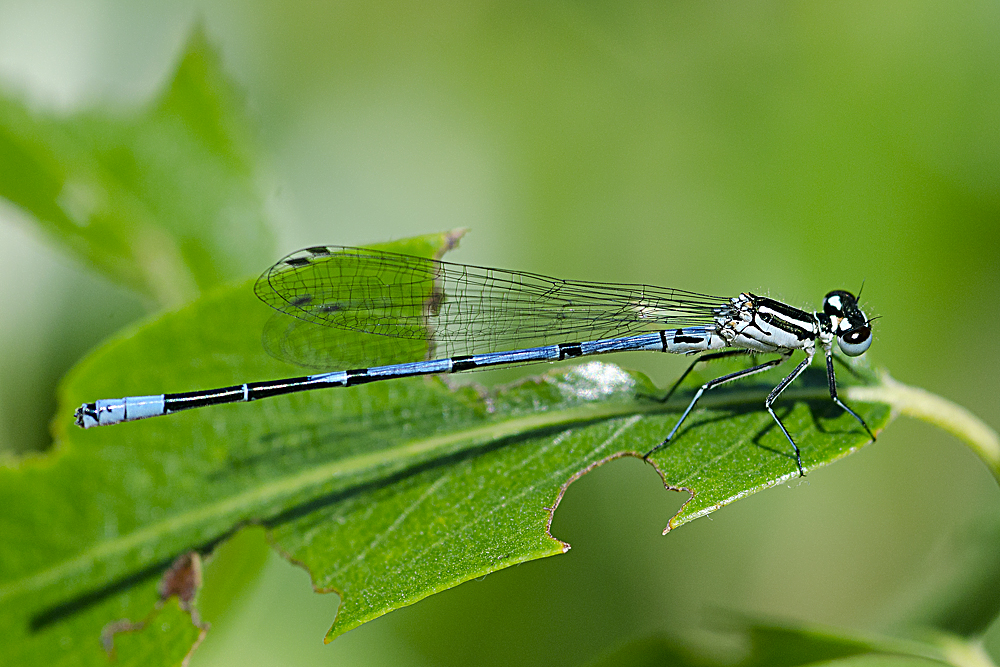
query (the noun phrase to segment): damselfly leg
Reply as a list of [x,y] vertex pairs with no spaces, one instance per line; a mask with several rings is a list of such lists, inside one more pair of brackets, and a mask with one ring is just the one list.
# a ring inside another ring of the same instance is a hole
[[876,437],[864,420],[841,400],[838,396],[836,384],[836,380],[833,365],[834,355],[832,353],[826,355],[827,375],[831,399],[841,408],[857,420],[866,431],[874,442]]
[[[718,386],[763,372],[779,365],[789,358],[790,353],[775,359],[738,371],[721,376],[703,384],[697,391],[688,406],[672,429],[663,441],[644,455],[643,459],[648,459],[652,454],[662,449],[668,445],[704,393]],[[721,358],[723,355],[734,356],[725,352],[710,354],[698,359],[694,363]],[[791,442],[796,452],[798,460],[798,449],[794,442]],[[675,383],[670,392],[672,392],[679,383]],[[793,371],[792,379],[797,376],[797,372]],[[693,364],[684,375],[689,373],[694,364]],[[799,465],[800,474],[802,472],[801,465]],[[789,377],[785,380],[790,382]],[[737,351],[727,351],[733,353]]]

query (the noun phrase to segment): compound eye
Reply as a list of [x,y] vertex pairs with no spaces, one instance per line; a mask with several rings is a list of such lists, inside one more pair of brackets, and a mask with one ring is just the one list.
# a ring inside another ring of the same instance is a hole
[[869,349],[872,341],[871,330],[868,325],[858,327],[854,328],[842,334],[838,338],[838,344],[842,351],[847,355],[852,357],[859,356]]

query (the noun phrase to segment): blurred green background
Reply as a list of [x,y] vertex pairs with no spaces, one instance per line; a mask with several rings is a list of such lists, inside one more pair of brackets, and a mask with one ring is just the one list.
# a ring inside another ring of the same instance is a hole
[[[148,100],[169,77],[192,26],[200,20],[230,75],[243,87],[268,163],[262,181],[281,254],[312,244],[358,244],[459,227],[472,228],[450,259],[602,281],[644,282],[718,294],[752,290],[812,309],[830,289],[863,289],[867,313],[880,316],[869,358],[897,377],[965,405],[993,427],[1000,426],[1000,308],[1000,7],[997,3],[581,2],[178,2],[147,6],[121,1],[14,2],[0,0],[0,85],[42,110],[69,113],[98,106],[127,110]],[[206,613],[215,626],[191,664],[350,665],[582,664],[633,638],[660,633],[714,642],[703,626],[706,611],[724,608],[881,632],[907,615],[903,601],[933,547],[956,527],[998,508],[1000,494],[986,470],[956,439],[922,424],[899,421],[864,452],[807,478],[749,498],[663,538],[659,532],[684,498],[663,490],[653,469],[633,460],[619,460],[574,484],[556,515],[552,533],[574,546],[569,555],[508,569],[393,613],[323,646],[338,598],[311,594],[306,574],[273,556],[231,608]],[[0,201],[0,449],[11,454],[48,448],[56,383],[76,360],[104,337],[149,312],[148,302],[86,270],[40,234],[26,214]],[[685,365],[684,359],[643,355],[615,359],[666,384]],[[243,544],[249,562],[263,553],[259,538]],[[1000,656],[1000,628],[994,626],[987,644]]]

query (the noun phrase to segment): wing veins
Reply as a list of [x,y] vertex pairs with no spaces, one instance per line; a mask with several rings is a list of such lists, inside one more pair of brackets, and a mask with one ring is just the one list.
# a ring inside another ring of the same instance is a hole
[[[423,342],[431,348],[423,354],[450,356],[501,351],[546,344],[620,337],[660,329],[714,324],[714,310],[729,303],[727,298],[641,284],[619,284],[557,279],[534,273],[456,264],[369,249],[330,246],[299,251],[281,260],[262,275],[254,289],[259,298],[273,308],[300,321],[280,328],[270,326],[264,341],[270,353],[303,365],[327,367],[326,355],[379,363],[391,345],[380,341],[364,344],[338,343],[333,333],[310,331],[310,326],[369,334],[373,337]],[[335,354],[309,348],[339,346]]]

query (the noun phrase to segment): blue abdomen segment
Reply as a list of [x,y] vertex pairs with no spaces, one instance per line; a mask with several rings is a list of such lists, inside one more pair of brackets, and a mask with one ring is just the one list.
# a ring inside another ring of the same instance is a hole
[[83,405],[77,413],[77,424],[85,428],[112,424],[163,415],[165,411],[164,394],[151,396],[139,396],[116,399],[102,399],[90,404]]

